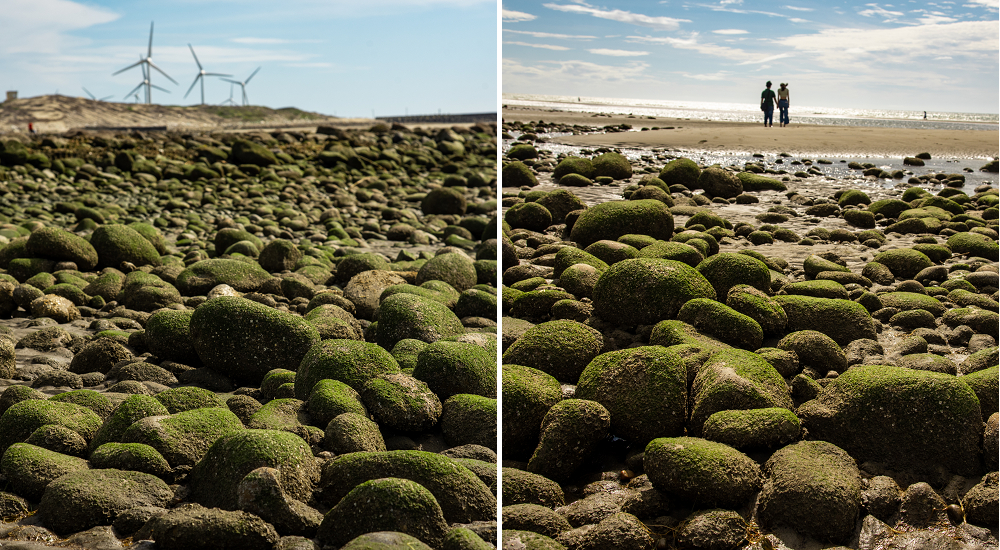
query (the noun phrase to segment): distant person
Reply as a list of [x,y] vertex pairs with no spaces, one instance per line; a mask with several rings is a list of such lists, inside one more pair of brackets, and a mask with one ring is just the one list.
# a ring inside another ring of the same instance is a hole
[[778,91],[777,92],[779,112],[779,127],[787,126],[789,123],[789,111],[788,111],[790,102],[789,95],[789,90],[787,87],[787,83],[781,83]]
[[28,127],[29,132],[34,135],[35,134],[37,134],[36,130],[32,122],[29,122]]
[[775,91],[771,90],[772,82],[767,80],[766,88],[761,95],[761,108],[764,113],[764,123],[765,127],[773,127],[773,112],[776,101],[776,96]]
[[924,115],[923,117],[926,121],[927,117],[927,113],[928,112],[924,111]]

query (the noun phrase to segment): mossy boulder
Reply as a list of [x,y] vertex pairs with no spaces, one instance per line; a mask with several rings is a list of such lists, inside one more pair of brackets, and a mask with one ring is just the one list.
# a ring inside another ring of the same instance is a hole
[[582,210],[587,208],[586,204],[577,196],[569,191],[564,189],[556,189],[539,198],[536,203],[546,208],[550,213],[552,217],[552,223],[560,224],[565,222],[568,213],[578,210]]
[[550,537],[530,530],[503,529],[501,533],[502,544],[505,546],[535,550],[565,550],[566,547]]
[[463,334],[465,330],[457,316],[445,306],[433,300],[410,294],[395,294],[382,301],[378,309],[378,322],[375,339],[377,344],[388,350],[392,349],[398,341],[405,339],[415,339],[430,343],[439,339]]
[[150,316],[145,326],[144,341],[149,351],[161,358],[189,365],[200,361],[189,335],[189,326],[193,312],[189,311],[161,310]]
[[472,288],[477,283],[477,275],[473,260],[463,253],[451,252],[453,253],[438,254],[425,263],[418,272],[416,283],[420,285],[432,280],[443,281],[449,284],[460,292]]
[[601,203],[585,210],[572,226],[571,240],[575,241],[579,247],[584,248],[595,242],[602,240],[616,240],[625,234],[641,234],[648,235],[656,239],[669,240],[673,234],[674,221],[668,206],[659,200],[646,199],[634,201],[612,201]]
[[283,546],[278,543],[279,536],[274,527],[256,515],[245,511],[231,511],[206,508],[194,503],[185,503],[171,509],[165,514],[152,517],[140,532],[146,537],[156,540],[157,547],[166,550],[184,550],[201,546],[209,540],[215,548],[228,548],[246,550],[270,550]]
[[502,479],[501,491],[503,500],[507,505],[526,504],[535,504],[552,508],[560,507],[565,505],[565,495],[560,485],[554,481],[541,475],[532,473],[524,470],[511,467],[502,467],[501,471]]
[[567,156],[558,163],[554,169],[552,178],[558,181],[564,176],[568,174],[578,174],[591,180],[595,176],[593,162],[589,159],[573,156]]
[[754,493],[763,486],[763,478],[760,469],[756,462],[737,450],[723,444],[693,437],[664,438],[653,439],[644,449],[643,468],[653,486],[661,491],[677,494],[700,503],[737,508],[746,504]]
[[325,340],[314,344],[302,358],[296,368],[295,387],[295,397],[304,400],[308,399],[315,385],[320,381],[326,379],[338,380],[347,384],[357,391],[361,390],[365,383],[381,374],[396,374],[401,372],[394,358],[384,348],[365,342],[350,340]]
[[259,265],[265,270],[271,273],[275,273],[287,270],[293,270],[298,262],[302,259],[303,254],[294,243],[285,239],[274,239],[261,249],[258,259]]
[[720,253],[707,258],[698,265],[697,269],[712,285],[715,290],[716,296],[722,298],[727,296],[730,288],[738,284],[747,284],[763,292],[768,292],[771,280],[767,265],[755,258],[746,255],[734,253]]
[[133,228],[119,224],[104,224],[95,229],[90,238],[90,244],[98,255],[97,268],[103,268],[108,267],[119,268],[124,261],[137,266],[150,265],[157,266],[161,264],[160,255],[152,244]]
[[754,409],[778,407],[792,410],[793,404],[789,389],[783,378],[766,359],[752,352],[736,349],[715,351],[705,362],[695,377],[691,389],[691,412],[687,431],[696,435],[701,434],[702,426],[712,414],[724,410]]
[[210,407],[185,411],[169,416],[146,417],[135,422],[122,434],[122,443],[141,443],[153,447],[173,466],[193,466],[202,458],[214,442],[221,437],[243,430],[242,422],[228,408]]
[[945,313],[946,308],[942,302],[931,296],[915,292],[891,292],[878,295],[883,307],[892,307],[901,311],[922,310],[928,311],[935,316],[940,316]]
[[12,405],[0,417],[0,454],[13,444],[25,441],[36,430],[45,425],[54,424],[63,426],[79,434],[86,441],[91,441],[101,427],[102,419],[90,409],[76,404],[45,400],[29,399]]
[[88,241],[79,236],[62,229],[53,227],[43,227],[32,232],[27,241],[25,247],[26,252],[31,256],[59,261],[68,261],[76,263],[79,270],[84,271],[92,271],[98,264],[98,253]]
[[170,414],[166,407],[159,401],[151,396],[135,394],[129,396],[119,404],[101,426],[91,441],[91,449],[95,449],[106,442],[120,442],[127,429],[134,423],[143,418],[157,416],[165,416]]
[[65,392],[52,396],[50,400],[55,401],[72,403],[86,407],[93,411],[104,421],[109,417],[116,407],[118,403],[112,401],[103,393],[87,389],[76,390]]
[[228,159],[230,163],[235,165],[246,164],[261,166],[267,166],[280,164],[275,154],[262,145],[245,139],[238,139],[232,143]]
[[177,276],[176,288],[185,296],[205,295],[213,288],[221,284],[225,284],[240,292],[256,292],[268,281],[272,278],[270,274],[253,261],[248,262],[234,259],[215,258],[199,261],[189,266]]
[[940,373],[885,366],[859,366],[848,370],[828,384],[814,400],[804,403],[797,411],[811,437],[832,443],[843,449],[860,462],[869,461],[881,462],[890,468],[929,472],[941,467],[960,475],[975,475],[979,468],[978,442],[982,432],[982,417],[978,399],[972,390],[958,378]]
[[638,258],[618,262],[601,275],[594,289],[593,298],[595,314],[606,320],[620,325],[633,326],[641,324],[653,324],[662,320],[675,318],[682,305],[691,299],[700,298],[715,299],[717,295],[711,283],[695,269],[679,261],[647,258]]
[[552,224],[552,213],[544,206],[535,202],[526,202],[517,204],[509,208],[504,215],[504,221],[510,225],[512,229],[525,229],[538,232],[543,231]]
[[834,340],[825,334],[811,330],[804,330],[791,333],[778,342],[777,349],[794,352],[798,358],[800,365],[812,367],[823,376],[830,371],[841,373],[847,369],[848,365],[846,354]]
[[642,445],[656,437],[682,435],[687,412],[687,368],[682,358],[674,351],[658,346],[645,346],[601,354],[592,360],[583,371],[577,383],[576,397],[600,403],[611,414],[610,429],[613,434]]
[[682,306],[677,315],[677,320],[684,322],[728,344],[750,350],[754,350],[760,347],[763,340],[763,332],[761,326],[753,319],[715,300],[706,298],[696,298],[688,301]]
[[501,178],[505,187],[520,187],[525,186],[532,187],[538,184],[537,179],[531,169],[521,161],[514,161],[503,165]]
[[706,191],[709,196],[714,197],[731,198],[735,197],[743,192],[743,186],[741,180],[733,173],[724,169],[717,165],[713,165],[703,170],[698,179],[698,186]]
[[[801,281],[788,284],[781,287],[781,292],[785,294],[795,295],[810,296],[822,298],[841,299],[848,300],[848,293],[843,284],[833,280],[822,279],[807,281]],[[842,273],[840,272],[830,272],[833,273]]]
[[222,296],[207,301],[199,306],[192,315],[189,325],[189,333],[195,350],[204,365],[243,384],[259,385],[266,373],[275,368],[297,370],[301,361],[313,345],[320,341],[319,333],[313,326],[300,317],[243,298]]
[[587,252],[571,246],[567,246],[559,249],[555,256],[555,261],[553,267],[553,278],[559,278],[564,270],[569,267],[576,264],[585,264],[593,267],[600,272],[606,271],[609,266],[606,262]]
[[263,246],[263,242],[253,234],[245,230],[234,228],[223,228],[216,233],[214,239],[215,250],[220,254],[227,250],[237,243],[246,241],[252,244],[254,256],[258,255]]
[[506,364],[521,365],[540,370],[565,383],[575,383],[588,363],[599,354],[603,344],[603,338],[597,330],[578,322],[570,320],[556,320],[539,324],[530,328],[504,352],[502,361]]
[[338,380],[328,379],[322,379],[314,384],[307,401],[307,407],[311,418],[317,425],[324,426],[335,417],[348,412],[367,415],[367,410],[361,401],[360,394],[348,385]]
[[289,497],[305,502],[309,500],[320,473],[308,444],[296,435],[285,431],[246,429],[218,438],[192,471],[190,478],[191,500],[209,507],[217,507],[229,510],[235,509],[238,503],[237,490],[239,483],[247,474],[260,467],[276,468],[279,472],[280,484]]
[[385,443],[377,424],[364,415],[353,413],[343,413],[332,420],[327,424],[322,442],[323,448],[336,454],[344,454],[352,452],[381,452],[386,451]]
[[421,202],[421,210],[424,215],[464,215],[468,207],[467,201],[462,190],[452,187],[439,187],[429,191]]
[[439,504],[447,521],[465,523],[473,521],[482,521],[495,519],[496,500],[489,488],[472,472],[454,460],[442,455],[421,451],[390,451],[375,453],[361,452],[344,455],[327,462],[323,467],[321,486],[323,491],[321,498],[326,502],[339,503],[353,488],[369,480],[391,477],[407,479],[422,485],[432,493]]
[[116,269],[106,269],[95,279],[90,282],[82,291],[89,296],[100,296],[107,301],[117,300],[117,297],[125,281],[125,275]]
[[146,444],[134,443],[105,443],[93,451],[90,456],[90,462],[95,469],[105,469],[109,468],[142,472],[163,478],[171,474],[172,470],[166,459],[154,448]]
[[909,248],[902,249],[888,250],[876,255],[873,259],[874,262],[880,263],[888,267],[895,277],[905,279],[912,279],[917,273],[926,268],[935,265],[926,255],[916,250]]
[[998,261],[998,245],[997,240],[978,233],[964,232],[960,232],[948,237],[947,245],[954,253],[977,257],[981,257],[993,261]]
[[[705,353],[712,352],[722,349],[731,349],[729,345],[706,334],[700,332],[693,326],[678,320],[666,320],[656,324],[650,334],[650,345],[667,347],[679,345],[686,345]],[[693,374],[689,374],[689,383],[693,378]],[[702,360],[707,359],[707,355]]]
[[152,475],[140,472],[111,469],[88,469],[67,474],[52,482],[47,488],[39,504],[38,513],[44,525],[58,534],[64,536],[100,525],[110,525],[122,512],[140,506],[154,506],[165,507],[175,494],[164,481]]
[[528,458],[538,442],[540,424],[550,407],[562,400],[561,385],[557,379],[540,370],[520,365],[505,363],[502,367],[502,433],[504,452],[510,456]]
[[807,275],[814,277],[819,273],[828,271],[843,272],[850,272],[850,269],[834,262],[817,255],[810,255],[803,261],[803,269]]
[[595,178],[603,176],[610,177],[615,180],[624,180],[632,177],[633,171],[631,164],[625,156],[615,152],[606,152],[592,159]]
[[701,173],[701,170],[693,160],[686,158],[678,158],[667,163],[659,173],[658,178],[663,181],[669,186],[676,185],[682,185],[692,190],[698,188],[698,180]]
[[180,293],[174,286],[155,275],[146,273],[142,271],[135,271],[128,274],[124,280],[122,288],[117,300],[126,307],[135,310],[149,312],[183,302]]
[[777,179],[750,172],[739,172],[736,175],[742,185],[744,191],[786,191],[787,187],[785,183]]
[[751,318],[758,323],[765,335],[775,335],[780,333],[784,330],[787,323],[787,315],[778,303],[768,296],[767,293],[749,285],[739,284],[731,286],[726,296],[726,305],[736,311]]
[[473,445],[479,445],[496,451],[497,445],[497,399],[469,394],[455,394],[442,403],[441,424],[442,433],[447,443],[452,446]]
[[420,484],[410,480],[390,477],[366,481],[351,489],[338,504],[325,515],[317,533],[317,540],[324,544],[340,547],[358,536],[366,533],[393,530],[411,535],[434,548],[440,547],[448,528],[444,515],[433,494]]
[[516,504],[503,507],[501,514],[505,533],[512,530],[522,530],[540,534],[549,537],[556,537],[563,532],[570,531],[572,527],[565,517],[546,507],[534,504]]
[[0,472],[9,480],[10,488],[19,495],[34,501],[41,499],[46,487],[53,481],[64,475],[74,472],[89,469],[86,459],[68,455],[27,443],[16,443],[8,448],[0,461]]
[[684,243],[668,241],[658,241],[639,250],[636,257],[645,258],[654,258],[679,261],[695,268],[705,259],[700,251],[692,246]]
[[854,301],[786,295],[773,297],[775,301],[782,307],[788,318],[787,328],[789,331],[814,330],[830,336],[838,345],[844,346],[852,341],[863,338],[875,340],[877,336],[874,321],[864,306]]
[[780,449],[763,465],[766,479],[758,501],[757,514],[762,526],[769,529],[785,526],[791,527],[800,533],[825,541],[841,541],[851,536],[861,509],[862,483],[855,461],[847,452],[826,441],[804,441]]
[[419,353],[416,367],[413,372],[414,377],[424,381],[443,401],[454,394],[473,394],[492,398],[496,397],[496,358],[483,348],[474,344],[461,342],[439,341],[429,345]]
[[442,414],[442,405],[441,400],[426,383],[408,374],[381,374],[367,381],[360,390],[360,399],[369,413],[381,426],[403,432],[422,432],[436,425]]
[[702,434],[705,439],[725,444],[742,451],[779,448],[799,439],[801,432],[801,423],[792,411],[784,408],[772,407],[767,408],[744,410],[722,410],[711,415],[703,425]]

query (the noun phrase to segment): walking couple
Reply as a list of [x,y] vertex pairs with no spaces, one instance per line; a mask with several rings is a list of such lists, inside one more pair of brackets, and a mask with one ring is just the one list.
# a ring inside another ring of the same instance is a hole
[[786,83],[780,83],[780,89],[776,92],[771,89],[772,84],[769,80],[766,84],[766,88],[761,95],[761,108],[764,113],[764,123],[765,127],[773,126],[773,110],[776,103],[779,109],[779,127],[789,125],[789,90]]

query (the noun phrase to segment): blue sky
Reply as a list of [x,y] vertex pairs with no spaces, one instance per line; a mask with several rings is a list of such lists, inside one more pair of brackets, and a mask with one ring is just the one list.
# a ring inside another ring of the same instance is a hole
[[[183,96],[199,71],[186,44],[191,43],[206,71],[232,74],[235,80],[245,80],[258,66],[263,67],[246,87],[251,104],[277,108],[291,106],[337,116],[358,116],[443,113],[493,112],[497,105],[497,4],[495,0],[283,0],[181,0],[145,1],[0,0],[0,89],[18,91],[20,98],[53,93],[85,97],[83,86],[98,97],[113,95],[116,102],[143,80],[139,67],[112,77],[112,73],[138,60],[146,50],[151,20],[155,22],[152,60],[180,84],[176,85],[154,71],[152,81],[171,93],[153,91],[154,103],[189,105],[201,102],[198,86],[184,100]],[[230,84],[211,77],[205,84],[206,103],[220,103],[229,98]],[[234,100],[240,101],[239,86],[235,87]]]
[[875,3],[841,1],[664,0],[659,2],[556,0],[545,2],[502,0],[502,92],[559,95],[746,103],[756,103],[766,81],[789,82],[793,106],[997,113],[1000,100],[998,0]]

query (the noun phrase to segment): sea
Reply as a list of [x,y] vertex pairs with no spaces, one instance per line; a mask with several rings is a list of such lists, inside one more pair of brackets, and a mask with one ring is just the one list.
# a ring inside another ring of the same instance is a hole
[[[563,96],[504,93],[501,102],[508,106],[523,106],[572,112],[595,112],[627,115],[737,122],[758,122],[761,116],[759,105],[755,103],[726,103],[714,102]],[[923,111],[854,109],[802,106],[795,104],[790,110],[790,117],[796,122],[807,124],[896,128],[970,130],[998,130],[1000,121],[998,114],[927,111],[925,120]]]
[[[518,94],[502,94],[503,106],[523,106],[551,110],[688,119],[741,122],[758,122],[761,115],[757,104],[664,100],[634,99]],[[927,111],[926,121],[923,111],[851,109],[796,106],[790,112],[792,122],[823,125],[898,128],[967,130],[971,131],[998,130],[998,114]],[[871,163],[888,171],[903,169],[919,174],[932,173],[963,173],[967,178],[962,190],[971,195],[976,187],[983,184],[997,186],[997,174],[978,171],[988,161],[980,159],[933,158],[923,168],[904,166],[901,158],[850,157],[854,161]],[[833,164],[815,166],[825,177],[850,183],[859,188],[878,188],[887,189],[900,185],[900,180],[862,178],[859,171],[848,169],[846,157],[829,157]],[[748,153],[701,151],[689,151],[685,154],[700,164],[740,165],[758,161]],[[580,155],[582,148],[558,143],[559,133],[538,134],[553,141],[535,144],[557,154]],[[588,204],[611,200],[621,192],[618,185],[607,188],[592,188],[585,200]],[[633,161],[650,154],[649,150],[625,148],[619,151]],[[504,139],[501,147],[505,153],[513,144],[514,140]],[[503,187],[503,193],[516,194],[518,189]],[[509,132],[515,139],[519,132]]]

